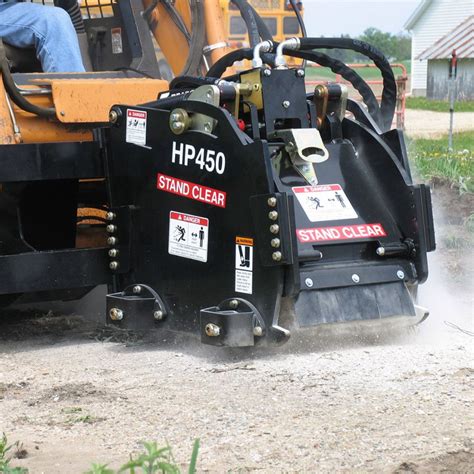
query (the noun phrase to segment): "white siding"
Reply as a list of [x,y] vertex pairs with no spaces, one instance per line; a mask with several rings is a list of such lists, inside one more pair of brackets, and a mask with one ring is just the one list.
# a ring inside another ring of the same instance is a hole
[[474,13],[474,0],[433,0],[414,26],[412,30],[412,70],[411,89],[426,90],[427,84],[427,60],[421,61],[415,58],[456,27],[465,19]]

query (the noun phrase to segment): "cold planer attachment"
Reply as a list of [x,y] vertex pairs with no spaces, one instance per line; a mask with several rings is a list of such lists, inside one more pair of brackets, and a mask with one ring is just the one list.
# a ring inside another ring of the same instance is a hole
[[[429,187],[412,183],[402,132],[394,130],[383,133],[365,110],[349,100],[344,86],[330,85],[312,94],[306,94],[303,70],[258,68],[227,81],[217,81],[171,91],[167,96],[143,107],[115,106],[110,113],[114,125],[108,132],[107,168],[111,208],[109,225],[110,265],[115,278],[106,302],[110,318],[121,327],[136,329],[162,328],[198,333],[206,345],[249,346],[263,342],[282,342],[288,340],[291,330],[331,323],[389,324],[393,320],[416,324],[427,315],[416,308],[411,291],[428,277],[426,253],[435,247]],[[346,104],[353,117],[346,117]]]

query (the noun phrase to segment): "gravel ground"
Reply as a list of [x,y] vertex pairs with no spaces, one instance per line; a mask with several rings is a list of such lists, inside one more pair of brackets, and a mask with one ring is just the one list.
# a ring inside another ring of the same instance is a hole
[[[32,473],[82,473],[92,461],[105,461],[117,465],[138,448],[140,440],[166,440],[174,447],[175,457],[182,462],[188,460],[194,437],[201,438],[200,470],[208,472],[278,472],[287,471],[326,472],[335,471],[394,472],[403,462],[408,466],[425,466],[444,456],[451,462],[461,455],[452,472],[472,472],[474,468],[474,414],[472,408],[474,389],[472,337],[434,319],[409,341],[351,347],[331,343],[321,350],[306,349],[295,344],[280,351],[254,353],[250,356],[201,347],[193,340],[149,342],[132,345],[90,342],[73,318],[64,328],[65,320],[55,318],[39,325],[26,341],[9,341],[2,344],[0,395],[1,428],[13,439],[21,440],[29,455],[17,463],[29,467]],[[439,314],[467,329],[469,320],[459,314]],[[44,336],[60,328],[61,336]]]
[[[406,109],[405,116],[405,121],[406,131],[409,136],[415,138],[437,138],[449,132],[449,113],[409,109]],[[474,131],[474,113],[470,112],[456,112],[454,118],[454,132],[470,131]]]
[[[142,440],[155,440],[172,445],[176,459],[186,467],[195,437],[201,440],[199,472],[372,472],[393,473],[474,472],[474,338],[459,329],[473,330],[472,282],[458,278],[472,262],[472,251],[455,254],[442,246],[431,259],[432,276],[420,292],[420,303],[432,309],[432,315],[417,332],[399,339],[353,343],[335,335],[315,344],[309,337],[296,337],[293,342],[279,349],[251,351],[230,351],[202,346],[194,339],[148,336],[146,340],[96,327],[78,317],[53,317],[33,318],[16,313],[3,318],[0,328],[0,430],[7,433],[11,441],[21,440],[24,450],[15,464],[29,467],[31,473],[82,473],[94,462],[108,462],[115,467],[126,461],[129,453],[138,451]],[[447,264],[453,258],[460,263],[454,268]],[[457,279],[449,270],[455,268]]]

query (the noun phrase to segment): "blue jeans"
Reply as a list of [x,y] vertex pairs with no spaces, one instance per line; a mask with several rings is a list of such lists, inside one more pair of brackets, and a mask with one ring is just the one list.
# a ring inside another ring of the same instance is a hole
[[7,3],[0,3],[0,35],[7,44],[21,48],[35,47],[36,54],[41,63],[44,72],[84,72],[84,68],[76,33],[69,16],[64,9],[32,3],[20,3],[11,2]]

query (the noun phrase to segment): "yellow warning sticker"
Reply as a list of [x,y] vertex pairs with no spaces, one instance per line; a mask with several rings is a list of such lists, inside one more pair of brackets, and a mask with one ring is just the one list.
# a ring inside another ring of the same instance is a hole
[[252,238],[236,236],[236,244],[244,245],[249,246],[253,246],[254,242],[254,239]]

